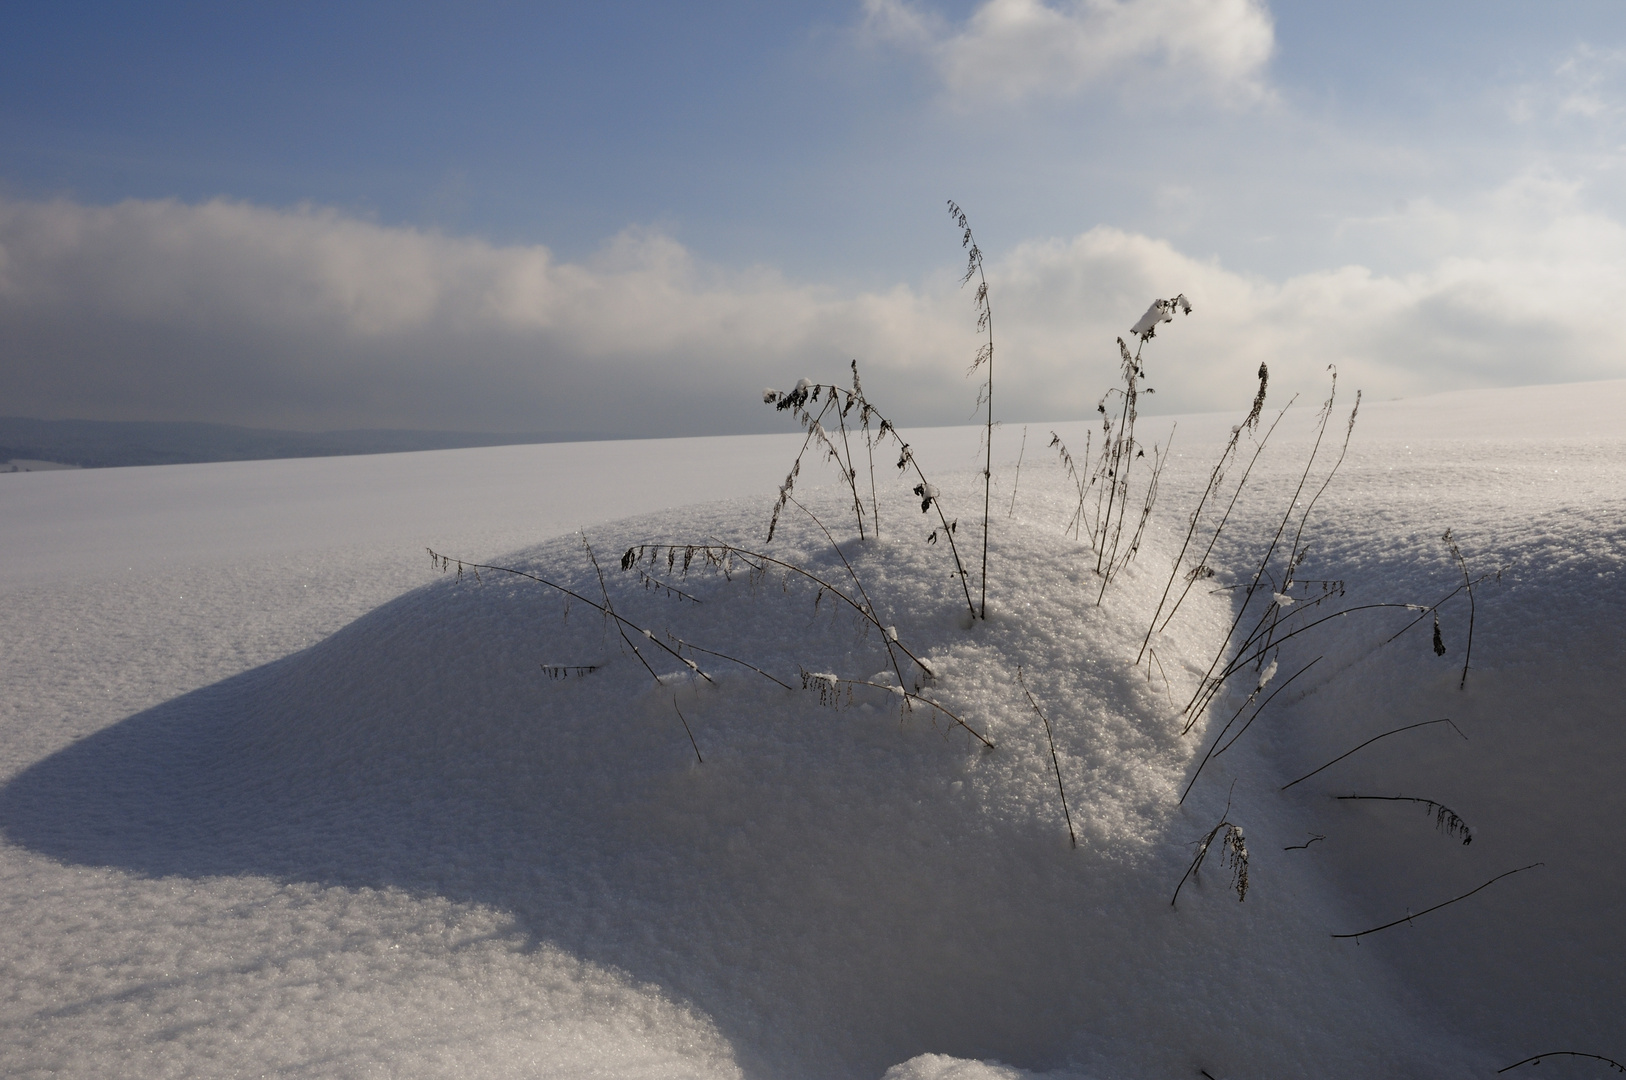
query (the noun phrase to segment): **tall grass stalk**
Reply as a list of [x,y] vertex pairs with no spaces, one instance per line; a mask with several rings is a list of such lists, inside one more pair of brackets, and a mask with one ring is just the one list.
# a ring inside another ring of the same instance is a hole
[[971,368],[973,372],[986,363],[987,369],[985,383],[979,395],[986,406],[984,489],[984,509],[978,618],[986,619],[987,565],[991,487],[992,415],[992,395],[994,348],[994,334],[993,319],[982,255],[965,213],[952,199],[947,204],[949,214],[962,231],[962,247],[967,251],[967,265],[961,279],[962,286],[975,277],[978,281],[975,299],[978,316],[978,330],[986,335],[985,342],[980,346]]
[[[1146,343],[1154,337],[1159,324],[1171,321],[1177,311],[1188,315],[1193,308],[1182,293],[1169,300],[1156,299],[1130,332],[1138,341],[1133,355],[1122,338],[1118,338],[1123,386],[1108,390],[1096,407],[1102,418],[1104,441],[1095,473],[1104,483],[1098,500],[1096,532],[1091,535],[1097,556],[1096,573],[1103,578],[1096,605],[1100,605],[1113,575],[1132,558],[1138,546],[1138,532],[1122,564],[1116,563],[1130,494],[1130,477],[1134,460],[1144,456],[1144,448],[1134,439],[1140,394],[1156,392],[1140,385],[1146,375],[1139,359]],[[1118,421],[1115,428],[1105,403],[1116,393],[1120,400]],[[1158,457],[1154,446],[1154,475],[1149,484],[1149,495],[1155,500]],[[1142,528],[1152,506],[1148,499],[1141,520]],[[1104,511],[1098,501],[1105,496]]]
[[1022,441],[1020,446],[1018,459],[1014,473],[1012,495],[1007,517],[1014,515],[1014,508],[1019,487],[1020,472],[1025,454],[1025,445],[1028,427],[1024,424]]

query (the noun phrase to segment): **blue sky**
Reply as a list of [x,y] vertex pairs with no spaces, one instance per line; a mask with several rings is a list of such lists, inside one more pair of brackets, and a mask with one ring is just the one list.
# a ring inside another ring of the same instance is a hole
[[962,202],[989,257],[1014,421],[1083,415],[1111,378],[1112,342],[1156,294],[1191,293],[1198,313],[1158,341],[1166,408],[1230,408],[1260,358],[1308,389],[1329,361],[1377,394],[1626,376],[1626,337],[1603,316],[1621,285],[1626,8],[1615,2],[1351,4],[1240,0],[874,0],[829,4],[373,5],[14,5],[0,53],[0,355],[13,374],[0,389],[0,412],[19,415],[214,420],[296,427],[399,426],[672,434],[773,428],[751,403],[763,385],[838,375],[857,355],[913,423],[967,419],[970,303],[952,288],[959,253],[943,200]]

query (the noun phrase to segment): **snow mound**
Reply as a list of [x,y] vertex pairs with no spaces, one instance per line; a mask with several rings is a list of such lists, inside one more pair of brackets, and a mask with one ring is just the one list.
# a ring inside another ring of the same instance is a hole
[[[618,553],[637,544],[747,535],[736,504],[596,529],[594,551],[616,610],[637,625],[751,662],[793,689],[712,655],[690,652],[711,683],[642,640],[656,680],[597,611],[526,579],[470,570],[392,602],[311,649],[129,718],[28,769],[0,794],[0,814],[12,839],[59,858],[159,875],[249,875],[438,896],[507,912],[530,938],[651,985],[713,1022],[749,1074],[871,1076],[927,1050],[1044,1068],[1073,1060],[1188,1068],[1201,1047],[1270,1038],[1278,1060],[1310,1062],[1333,1048],[1364,1067],[1385,1057],[1349,1057],[1364,1021],[1327,1020],[1335,1001],[1305,974],[1328,961],[1328,942],[1280,935],[1281,899],[1239,904],[1222,889],[1197,887],[1173,910],[1168,898],[1215,806],[1176,805],[1196,744],[1181,737],[1169,688],[1127,668],[1145,628],[1123,613],[1149,610],[1157,575],[1125,573],[1110,604],[1096,607],[1092,553],[1057,533],[1044,503],[1045,525],[1013,518],[997,532],[989,563],[999,602],[990,618],[970,625],[949,554],[900,516],[882,543],[843,537],[839,554],[807,520],[785,527],[773,553],[836,585],[848,560],[880,617],[934,673],[921,690],[998,747],[991,751],[946,715],[880,686],[802,683],[801,670],[878,684],[896,681],[879,631],[807,579],[692,567],[619,569]],[[509,562],[589,596],[603,594],[583,539],[570,537],[518,554]],[[1159,649],[1166,669],[1195,668],[1229,612],[1223,598],[1204,597]],[[1015,679],[1018,669],[1052,726],[1079,847],[1071,850],[1044,726]],[[1239,1027],[1231,1009],[1247,999],[1254,1017]],[[1286,990],[1262,1000],[1248,988],[1262,983]],[[826,499],[817,512],[838,522],[839,505]]]

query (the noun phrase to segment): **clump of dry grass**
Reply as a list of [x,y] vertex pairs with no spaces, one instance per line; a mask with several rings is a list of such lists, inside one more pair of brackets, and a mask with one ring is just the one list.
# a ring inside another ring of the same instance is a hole
[[804,689],[818,689],[826,700],[833,686],[870,686],[898,696],[905,711],[921,704],[969,733],[990,750],[995,744],[947,707],[919,693],[936,677],[929,663],[902,642],[895,626],[885,622],[866,592],[854,567],[821,521],[792,496],[788,501],[806,514],[824,534],[830,546],[841,561],[851,586],[844,586],[795,563],[758,551],[717,541],[700,544],[645,544],[630,546],[621,558],[622,570],[634,571],[643,563],[658,565],[662,560],[683,578],[693,566],[721,573],[726,577],[743,572],[754,584],[765,580],[771,570],[815,587],[815,606],[827,595],[851,609],[867,627],[877,631],[898,682],[896,686],[866,680],[841,678],[831,674],[800,672]]
[[[1256,431],[1265,401],[1269,376],[1268,367],[1261,362],[1258,372],[1259,386],[1248,414],[1242,423],[1232,428],[1228,441],[1210,474],[1204,490],[1188,522],[1187,530],[1173,562],[1169,576],[1149,624],[1136,664],[1144,657],[1175,582],[1181,577],[1181,567],[1198,530],[1209,499],[1220,490],[1229,463],[1234,459],[1242,433]],[[1223,515],[1213,527],[1206,549],[1185,574],[1185,587],[1175,601],[1163,623],[1165,629],[1196,581],[1212,577],[1214,572],[1208,565],[1208,560],[1264,447],[1275,427],[1274,422],[1263,438],[1256,440],[1254,453],[1237,486]]]
[[[874,489],[873,458],[875,444],[890,439],[898,450],[896,467],[901,474],[913,470],[917,482],[913,490],[920,499],[922,514],[935,510],[940,524],[925,539],[929,545],[945,539],[971,619],[980,617],[969,588],[968,573],[958,551],[956,539],[958,520],[949,518],[941,502],[939,488],[928,480],[911,448],[892,423],[864,395],[855,359],[852,363],[853,384],[851,388],[801,379],[792,391],[764,390],[763,401],[782,411],[792,411],[808,433],[781,488],[770,521],[767,541],[772,542],[783,510],[790,503],[807,449],[817,444],[837,466],[850,490],[861,539],[864,535],[862,500],[858,493],[853,452],[846,434],[845,418],[856,408],[870,463],[871,489],[871,520],[879,537],[878,501]],[[840,449],[827,433],[824,421],[833,414],[843,436]],[[872,419],[879,422],[872,434],[869,424]]]
[[[1130,483],[1134,462],[1145,456],[1145,447],[1135,437],[1140,395],[1156,393],[1153,388],[1141,385],[1146,375],[1140,359],[1146,343],[1155,337],[1158,326],[1173,319],[1176,312],[1189,315],[1193,307],[1182,293],[1172,299],[1156,299],[1130,332],[1138,341],[1133,354],[1121,337],[1117,339],[1120,357],[1122,386],[1110,389],[1096,405],[1102,419],[1103,443],[1094,474],[1099,481],[1096,527],[1092,534],[1092,545],[1096,552],[1096,573],[1103,579],[1096,603],[1100,603],[1113,576],[1134,557],[1155,499],[1163,459],[1154,444],[1153,465],[1136,531],[1121,562],[1118,557],[1130,500]],[[1116,422],[1108,405],[1116,394],[1118,403]]]
[[[1309,550],[1302,540],[1309,516],[1344,460],[1359,410],[1360,392],[1349,417],[1341,451],[1313,496],[1305,502],[1278,577],[1270,571],[1308,482],[1330,421],[1337,393],[1337,379],[1334,371],[1331,391],[1318,415],[1315,440],[1296,487],[1245,591],[1231,624],[1215,656],[1182,713],[1186,720],[1184,732],[1189,732],[1203,712],[1231,677],[1249,666],[1261,669],[1271,651],[1288,635],[1276,636],[1283,609],[1295,603],[1291,593],[1296,572]],[[1233,655],[1232,647],[1256,596],[1267,587],[1272,600],[1258,615],[1253,628],[1245,634]],[[1234,658],[1224,662],[1229,653]]]

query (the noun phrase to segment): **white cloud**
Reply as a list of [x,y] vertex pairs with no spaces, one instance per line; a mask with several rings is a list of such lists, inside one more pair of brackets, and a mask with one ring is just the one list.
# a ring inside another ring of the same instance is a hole
[[1509,110],[1510,118],[1521,124],[1578,121],[1596,123],[1617,119],[1626,113],[1626,50],[1601,48],[1582,42],[1557,66],[1546,80],[1522,84],[1513,93]]
[[929,56],[951,94],[962,100],[986,96],[1008,100],[1034,96],[1062,96],[1107,83],[1141,85],[1154,80],[1184,96],[1220,94],[1235,100],[1257,100],[1267,94],[1262,72],[1274,48],[1271,15],[1262,0],[1064,0],[1056,5],[1038,0],[985,0],[963,26],[956,26],[910,0],[865,0],[866,26],[875,37],[918,50]]
[[[790,385],[797,377],[838,378],[855,356],[876,399],[905,424],[965,422],[976,395],[964,375],[977,346],[971,300],[948,263],[927,282],[851,294],[788,280],[770,268],[728,272],[704,265],[668,236],[628,231],[587,262],[558,261],[544,246],[509,246],[372,223],[317,208],[279,210],[220,200],[202,204],[130,201],[109,207],[0,200],[0,413],[13,415],[191,419],[306,427],[362,426],[679,433],[772,428],[756,396],[762,385]],[[1626,228],[1584,209],[1572,184],[1532,175],[1460,207],[1417,204],[1397,216],[1351,226],[1443,250],[1420,272],[1386,277],[1352,265],[1270,281],[1183,253],[1165,241],[1103,227],[1066,239],[1035,240],[990,260],[1002,411],[1012,419],[1086,416],[1116,370],[1114,342],[1155,297],[1185,292],[1197,309],[1162,332],[1145,354],[1160,411],[1243,407],[1257,363],[1270,363],[1275,386],[1319,390],[1327,363],[1337,363],[1347,384],[1384,397],[1463,387],[1626,376]]]

